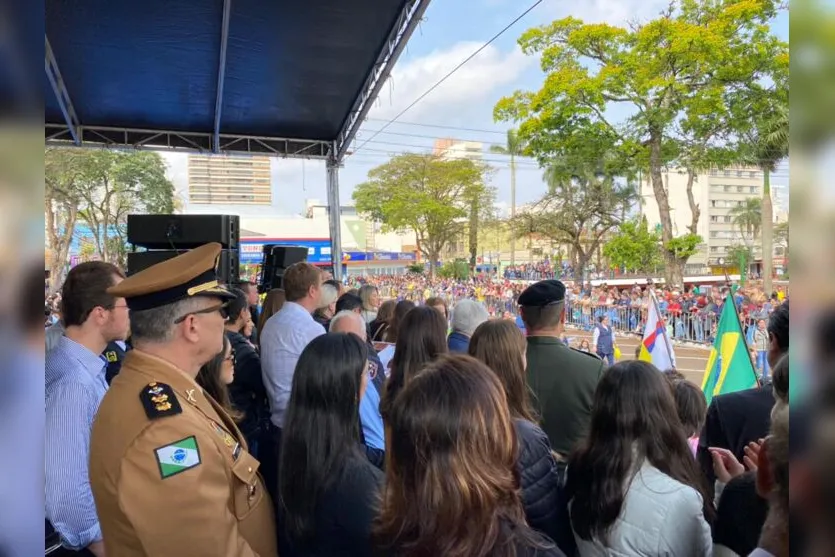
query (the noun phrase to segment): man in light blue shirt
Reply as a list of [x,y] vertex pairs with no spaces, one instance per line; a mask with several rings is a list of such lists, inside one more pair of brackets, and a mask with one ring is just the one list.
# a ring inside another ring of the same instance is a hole
[[128,310],[124,299],[111,297],[105,291],[125,278],[122,272],[112,264],[94,261],[80,264],[69,272],[62,290],[62,318],[65,331],[45,358],[45,392],[46,412],[45,435],[45,488],[46,516],[60,535],[66,548],[77,550],[87,549],[98,557],[104,555],[102,535],[88,476],[90,437],[93,420],[107,388],[105,373],[107,362],[101,355],[109,342],[126,339],[129,328]]

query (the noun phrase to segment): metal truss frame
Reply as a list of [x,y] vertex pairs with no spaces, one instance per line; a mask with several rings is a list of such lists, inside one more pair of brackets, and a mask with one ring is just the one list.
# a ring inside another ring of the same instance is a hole
[[422,19],[430,0],[409,0],[404,7],[390,31],[387,39],[383,45],[371,70],[353,104],[352,108],[343,124],[335,142],[336,148],[336,160],[341,161],[347,152],[350,145],[398,59],[415,29]]

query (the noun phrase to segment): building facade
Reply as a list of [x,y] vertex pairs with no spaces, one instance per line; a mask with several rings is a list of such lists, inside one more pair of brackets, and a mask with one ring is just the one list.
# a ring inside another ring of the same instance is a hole
[[250,156],[205,155],[193,154],[188,156],[188,199],[190,204],[211,205],[272,205],[271,170],[269,157]]
[[[755,258],[761,258],[761,242],[742,232],[734,222],[733,212],[736,207],[744,204],[748,198],[762,198],[763,174],[760,169],[745,167],[735,167],[727,169],[714,169],[696,176],[693,185],[692,192],[700,213],[696,230],[703,240],[697,253],[689,259],[685,270],[686,274],[703,273],[706,269],[720,267],[720,260],[725,261],[734,246],[752,246]],[[692,223],[692,213],[687,195],[687,173],[683,170],[674,170],[663,173],[664,184],[668,193],[674,237],[687,234]],[[660,216],[652,185],[645,178],[641,184],[641,209],[651,228],[660,227]]]

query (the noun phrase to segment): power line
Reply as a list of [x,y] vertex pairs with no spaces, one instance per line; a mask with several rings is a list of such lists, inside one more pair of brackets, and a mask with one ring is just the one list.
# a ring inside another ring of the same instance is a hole
[[[460,131],[467,131],[471,132],[496,134],[504,136],[507,135],[505,131],[490,130],[484,129],[462,127],[412,122],[397,121],[373,118],[367,118],[366,121],[384,122],[395,123],[398,125],[403,125],[423,127],[445,129]],[[377,131],[383,134],[382,129]],[[387,133],[395,133],[393,132],[384,132]]]
[[439,86],[459,69],[486,48],[515,24],[540,4],[544,0],[537,0],[536,2],[491,38],[488,41],[455,67],[437,82],[389,121],[383,125],[381,129],[374,134],[357,148],[355,152],[359,150],[373,138],[387,128],[399,118]]

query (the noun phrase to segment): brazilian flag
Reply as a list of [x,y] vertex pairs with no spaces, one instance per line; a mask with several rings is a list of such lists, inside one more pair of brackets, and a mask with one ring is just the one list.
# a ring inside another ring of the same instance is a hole
[[709,405],[714,396],[752,388],[759,384],[757,374],[752,361],[731,295],[726,300],[719,322],[714,344],[709,357],[702,383],[702,389]]

